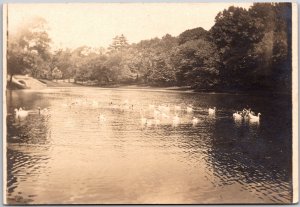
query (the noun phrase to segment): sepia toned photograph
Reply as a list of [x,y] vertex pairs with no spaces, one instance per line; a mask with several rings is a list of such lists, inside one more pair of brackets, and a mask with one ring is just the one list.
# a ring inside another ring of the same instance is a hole
[[284,2],[278,3],[247,3],[58,3],[3,4],[3,204],[13,205],[38,204],[289,204],[298,202],[298,32],[297,4]]

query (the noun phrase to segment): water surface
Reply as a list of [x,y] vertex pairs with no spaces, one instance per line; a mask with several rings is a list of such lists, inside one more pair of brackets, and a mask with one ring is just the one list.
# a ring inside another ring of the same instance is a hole
[[[290,96],[264,96],[222,94],[192,93],[172,91],[131,90],[114,89],[84,88],[51,88],[39,91],[27,90],[7,92],[8,113],[7,120],[7,203],[57,204],[62,203],[86,204],[113,203],[183,204],[196,203],[286,203],[292,201],[291,150],[291,109]],[[141,117],[153,120],[153,109],[150,105],[157,105],[166,104],[171,108],[169,118],[161,119],[158,125],[142,126]],[[232,117],[233,111],[242,109],[247,106],[262,114],[260,123],[244,122],[235,122]],[[14,108],[23,107],[31,113],[24,119],[16,119],[13,114]],[[180,118],[180,125],[172,126],[172,117],[177,113]],[[214,106],[218,108],[215,116],[208,116],[208,108]],[[49,109],[47,114],[39,115],[37,107]],[[194,109],[194,113],[187,113],[185,107],[191,103]],[[193,117],[197,117],[200,121],[195,127],[190,123]],[[180,105],[183,110],[175,112],[171,109],[175,105]],[[104,114],[106,121],[99,121],[98,114]]]

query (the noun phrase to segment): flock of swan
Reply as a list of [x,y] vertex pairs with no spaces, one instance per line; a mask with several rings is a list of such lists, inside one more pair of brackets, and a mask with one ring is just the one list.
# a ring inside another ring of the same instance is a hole
[[[181,117],[180,117],[178,112],[182,112],[184,111],[188,114],[193,114],[192,119],[191,117],[190,123],[194,126],[198,125],[200,123],[200,119],[194,114],[192,113],[197,110],[193,108],[191,104],[187,106],[182,108],[180,105],[176,105],[172,107],[171,107],[167,105],[159,105],[157,106],[153,105],[149,105],[149,107],[153,112],[153,118],[145,118],[143,112],[143,110],[141,110],[141,124],[144,126],[159,125],[164,118],[168,119],[172,118],[172,125],[174,126],[178,126],[181,122]],[[244,120],[246,121],[253,122],[259,122],[260,120],[260,114],[259,112],[256,116],[255,113],[250,109],[242,109],[244,110],[240,112],[238,111],[236,112],[232,115],[235,122],[240,122]],[[216,107],[212,107],[214,108],[208,108],[207,111],[207,115],[211,117],[216,115],[216,111],[217,111]],[[173,109],[173,117],[170,112],[171,111],[172,111]]]
[[[167,104],[165,105],[161,105],[155,106],[157,105],[150,104],[149,107],[150,114],[153,113],[153,117],[149,118],[145,118],[145,110],[143,109],[140,110],[141,118],[141,124],[142,126],[146,126],[148,127],[153,125],[157,126],[158,125],[165,120],[171,120],[172,126],[176,127],[177,126],[182,123],[180,115],[180,113],[185,112],[188,114],[192,114],[195,110],[191,105],[185,106],[187,107],[182,107],[181,105],[177,105],[171,106]],[[200,121],[200,119],[195,116],[192,116],[191,120],[190,118],[190,123],[194,126],[198,125]],[[216,108],[215,107],[213,108],[209,108],[208,111],[208,115],[213,116],[214,116],[216,112]]]
[[[185,107],[182,106],[182,104],[176,105],[166,104],[154,105],[156,104],[142,105],[139,102],[135,103],[130,103],[127,98],[126,100],[118,104],[114,103],[111,101],[108,103],[108,107],[113,110],[119,110],[123,111],[127,110],[134,111],[138,111],[140,115],[140,122],[142,127],[146,127],[157,126],[164,123],[170,123],[175,127],[182,123],[180,115],[182,112],[186,112],[188,114],[192,114],[195,110],[191,104],[190,104]],[[64,103],[63,106],[66,107],[85,106],[89,106],[95,108],[105,108],[105,106],[101,105],[98,101],[94,100],[88,101],[86,98],[85,100],[81,99],[77,99],[69,104]],[[108,120],[105,114],[99,113],[97,118],[99,123],[104,123]],[[193,116],[190,121],[193,126],[195,126],[200,122],[199,118]],[[210,116],[214,116],[216,112],[216,107],[207,109]]]
[[254,111],[253,111],[250,109],[245,109],[245,107],[242,111],[238,111],[234,113],[233,114],[233,118],[237,121],[248,120],[254,122],[259,122],[260,120],[261,113],[257,113],[259,114],[255,115]]
[[[189,123],[193,126],[200,124],[200,120],[195,113],[198,110],[191,104],[185,105],[181,104],[177,105],[163,104],[158,105],[152,104],[147,105],[149,106],[142,105],[138,103],[130,103],[127,99],[121,103],[116,104],[111,101],[105,106],[113,110],[119,109],[124,111],[125,110],[139,111],[140,115],[140,122],[142,127],[146,127],[157,126],[163,123],[171,123],[175,127],[182,123],[182,119],[181,115],[184,113],[189,115]],[[237,111],[232,115],[235,122],[239,122],[243,121],[258,122],[260,121],[260,113],[256,114],[250,109],[244,109],[241,111]],[[104,105],[101,105],[98,101],[94,100],[80,99],[76,99],[68,103],[64,103],[60,106],[71,108],[78,106],[82,107],[85,106],[100,109],[104,108]],[[31,113],[37,113],[40,115],[49,115],[51,111],[47,108],[41,109],[39,106],[38,109],[34,111],[29,111],[22,109],[24,108],[14,109],[15,117],[20,120],[25,118]],[[107,122],[108,119],[104,113],[97,113],[97,119],[100,124]],[[216,106],[212,108],[208,108],[206,112],[208,116],[215,116],[217,111]]]

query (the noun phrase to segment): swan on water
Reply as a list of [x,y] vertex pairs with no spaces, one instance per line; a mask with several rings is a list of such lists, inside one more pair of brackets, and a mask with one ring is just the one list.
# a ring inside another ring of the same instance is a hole
[[143,117],[141,119],[141,123],[143,126],[146,125],[147,121],[147,119]]
[[123,110],[129,110],[131,106],[127,104],[124,104],[121,106]]
[[193,117],[192,122],[193,126],[195,126],[199,123],[199,119],[195,117]]
[[165,113],[163,113],[161,114],[162,118],[167,119],[169,118],[169,115]]
[[68,107],[69,105],[65,103],[64,104],[63,102],[62,107]]
[[187,106],[186,110],[188,114],[189,113],[192,113],[193,111],[193,110],[192,106]]
[[261,113],[258,113],[257,116],[256,116],[251,113],[249,113],[249,115],[250,121],[255,122],[256,122],[260,121],[260,117]]
[[147,119],[146,122],[146,126],[148,127],[152,126],[152,122],[153,124],[152,119]]
[[233,114],[233,118],[236,120],[241,120],[243,117],[238,111],[234,113]]
[[158,109],[159,111],[163,111],[164,110],[164,106],[162,105],[158,105]]
[[180,123],[180,119],[178,115],[175,115],[173,118],[173,126],[176,126]]
[[149,108],[150,110],[155,108],[155,105],[151,104],[149,104]]
[[91,106],[92,104],[92,107],[96,108],[100,105],[99,104],[96,100],[93,100]]
[[216,107],[212,108],[209,108],[208,111],[209,115],[214,115],[216,111]]
[[154,118],[158,118],[156,117],[160,116],[160,111],[158,110],[154,110],[153,114]]
[[168,104],[166,105],[159,105],[158,108],[159,111],[167,113],[170,112],[170,108]]
[[17,108],[14,109],[15,115],[17,118],[24,118],[28,116],[29,112],[29,111],[24,110],[21,108],[17,109]]
[[106,116],[103,114],[99,114],[98,119],[99,122],[105,122],[106,120]]

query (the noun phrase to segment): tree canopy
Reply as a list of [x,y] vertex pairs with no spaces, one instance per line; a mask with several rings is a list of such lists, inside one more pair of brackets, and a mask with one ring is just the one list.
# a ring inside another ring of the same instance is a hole
[[45,73],[46,73],[50,70],[48,63],[51,57],[50,48],[50,43],[51,41],[48,35],[47,28],[47,22],[42,18],[36,17],[26,24],[22,25],[17,32],[8,36],[7,59],[7,66],[8,74],[10,74],[12,80],[13,75],[17,74],[21,74],[28,73],[37,78],[41,77]]
[[60,49],[56,51],[50,51],[50,41],[47,30],[47,22],[41,18],[37,18],[20,28],[19,32],[9,35],[7,56],[8,72],[11,76],[18,74],[29,74],[36,78],[53,79],[61,78],[84,82],[91,81],[98,85],[127,83],[128,84],[145,84],[155,86],[189,86],[198,90],[277,90],[290,91],[291,85],[291,5],[287,3],[255,3],[248,9],[232,6],[217,14],[213,27],[208,31],[200,27],[188,29],[175,37],[169,34],[159,38],[158,37],[129,44],[125,35],[121,34],[113,38],[109,48],[92,48],[84,46],[73,49]]

